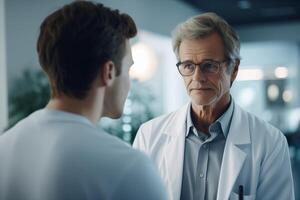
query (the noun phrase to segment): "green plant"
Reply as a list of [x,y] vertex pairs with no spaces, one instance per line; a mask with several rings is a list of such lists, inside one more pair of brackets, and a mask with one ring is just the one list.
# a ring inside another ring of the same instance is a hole
[[44,73],[40,70],[34,70],[28,68],[28,69],[24,70],[20,77],[14,81],[14,84],[9,92],[9,127],[11,127],[15,124],[22,119],[26,117],[33,112],[44,107],[47,103],[49,99],[50,95],[50,91],[48,82],[47,78]]
[[128,143],[132,143],[139,128],[141,124],[153,118],[156,114],[154,111],[155,104],[155,100],[154,96],[150,93],[151,90],[144,85],[139,83],[135,80],[133,80],[131,85],[131,89],[127,99],[124,108],[124,112],[121,118],[117,120],[113,120],[106,118],[101,121],[100,126],[105,130],[110,133],[119,137]]
[[[26,69],[18,79],[14,81],[14,84],[9,94],[9,127],[11,127],[19,121],[38,109],[42,109],[48,103],[50,96],[50,91],[48,81],[46,75],[40,70]],[[127,100],[125,106],[123,116],[117,120],[106,119],[102,120],[101,127],[108,132],[128,142],[132,143],[132,142],[139,127],[142,123],[154,117],[153,107],[154,105],[154,98],[147,87],[141,84],[136,81],[132,81],[132,86]]]

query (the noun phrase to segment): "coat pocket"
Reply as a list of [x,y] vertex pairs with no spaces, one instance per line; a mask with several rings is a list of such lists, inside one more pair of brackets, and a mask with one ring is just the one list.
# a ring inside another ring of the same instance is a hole
[[[232,192],[230,195],[229,200],[239,200],[239,195],[236,193]],[[244,195],[243,198],[245,200],[255,200],[255,196],[257,195]]]

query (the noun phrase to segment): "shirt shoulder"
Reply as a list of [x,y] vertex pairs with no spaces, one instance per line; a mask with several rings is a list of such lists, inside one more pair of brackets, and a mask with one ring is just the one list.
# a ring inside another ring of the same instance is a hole
[[250,138],[253,148],[254,152],[261,156],[266,155],[264,156],[271,154],[276,148],[276,150],[282,148],[287,148],[287,141],[285,136],[278,128],[266,121],[260,118],[255,115],[248,112],[240,108],[243,118],[247,120],[248,127],[243,126],[243,129],[240,131],[246,128],[249,130]]
[[141,152],[137,152],[135,159],[130,163],[132,164],[127,165],[127,169],[124,173],[122,179],[118,185],[111,199],[133,199],[154,200],[152,199],[159,200],[167,200],[166,195],[165,188],[160,178],[157,170],[151,160]]
[[253,136],[263,139],[261,138],[271,139],[271,138],[275,139],[284,140],[285,138],[284,134],[276,127],[270,123],[255,115],[246,111],[244,111],[246,114],[248,119],[249,129]]
[[170,113],[159,116],[148,121],[141,125],[140,130],[141,134],[156,134],[162,132],[162,131],[171,127],[175,124],[182,123],[180,124],[185,124],[186,120],[187,112],[189,104],[186,104],[177,110]]

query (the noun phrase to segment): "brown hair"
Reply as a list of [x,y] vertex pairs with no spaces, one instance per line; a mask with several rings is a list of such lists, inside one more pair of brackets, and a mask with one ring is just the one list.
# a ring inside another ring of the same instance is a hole
[[134,37],[137,33],[137,28],[132,18],[126,14],[120,14],[118,10],[113,10],[99,3],[95,3],[86,1],[77,1],[66,5],[48,16],[42,23],[40,29],[40,33],[37,44],[37,49],[40,63],[43,69],[47,74],[49,79],[52,92],[52,96],[63,94],[81,99],[85,97],[103,64],[109,60],[113,61],[116,67],[116,75],[121,74],[121,62],[125,52],[125,40]]

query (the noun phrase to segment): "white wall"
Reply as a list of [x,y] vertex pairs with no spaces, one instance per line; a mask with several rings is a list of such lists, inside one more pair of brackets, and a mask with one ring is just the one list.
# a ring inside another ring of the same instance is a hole
[[5,127],[6,127],[7,123],[8,114],[7,95],[7,88],[6,69],[6,61],[5,42],[5,16],[4,10],[5,12],[4,5],[4,0],[0,0],[0,134]]
[[246,26],[242,26],[236,27],[236,29],[239,35],[242,42],[248,42],[269,41],[300,41],[300,21],[296,22],[277,23],[269,24],[256,25]]
[[36,44],[39,31],[39,27],[43,19],[52,11],[60,5],[71,1],[61,0],[25,0],[27,1],[19,0],[5,0],[6,31],[7,51],[7,65],[8,83],[9,93],[16,77],[17,78],[25,68],[30,67],[39,69],[39,65],[36,50]]
[[147,32],[144,31],[139,34],[138,39],[149,46],[153,50],[155,51],[156,58],[158,61],[158,65],[155,73],[152,78],[148,81],[146,83],[155,97],[159,105],[158,112],[155,113],[161,114],[168,113],[177,109],[181,106],[188,101],[188,97],[186,93],[183,81],[181,76],[178,72],[176,65],[177,60],[172,50],[171,37],[167,37],[165,36]]
[[[72,1],[70,0],[7,0],[5,5],[7,30],[7,47],[8,85],[10,89],[15,79],[25,67],[39,67],[36,49],[36,43],[39,31],[39,26],[44,18],[56,9]],[[176,24],[198,13],[198,12],[188,5],[176,0],[97,0],[105,5],[114,8],[131,15],[137,24],[138,28],[169,36]]]
[[132,16],[136,23],[139,28],[143,29],[157,33],[169,36],[171,32],[179,22],[185,21],[188,18],[199,13],[200,12],[189,5],[181,1],[177,0],[97,0],[103,3],[108,6],[119,9],[123,12],[125,12]]

